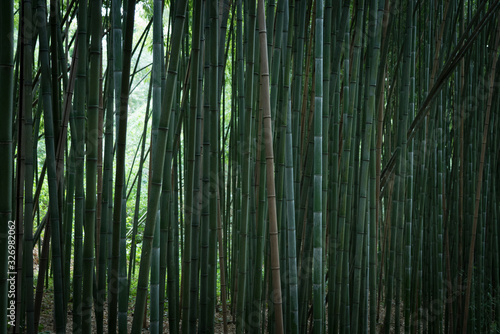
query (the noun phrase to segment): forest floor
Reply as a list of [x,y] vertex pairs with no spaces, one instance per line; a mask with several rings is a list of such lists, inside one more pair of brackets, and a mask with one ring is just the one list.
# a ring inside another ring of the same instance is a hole
[[[41,310],[40,321],[38,328],[38,333],[48,334],[51,333],[55,333],[53,313],[54,308],[53,303],[53,289],[49,288],[44,294]],[[215,317],[215,333],[223,333],[223,316],[220,308],[219,307]],[[71,308],[71,302],[68,306],[66,332],[68,333],[72,333],[73,322]],[[134,305],[132,301],[129,306],[128,333],[131,333],[132,323],[133,317],[132,317]],[[228,333],[235,333],[235,325],[232,321],[228,311]],[[163,330],[164,334],[169,332],[167,315],[165,313],[165,322]],[[104,328],[107,329],[107,307],[104,308]],[[149,333],[149,322],[147,322],[146,327],[142,329],[142,333]],[[95,314],[92,312],[92,323],[94,329],[95,327]]]
[[[43,334],[55,333],[53,312],[54,308],[53,293],[53,289],[50,283],[49,287],[45,290],[42,302],[40,321],[38,328],[38,333]],[[223,333],[223,319],[222,308],[218,304],[215,319],[215,333]],[[66,332],[70,333],[72,332],[73,322],[72,305],[70,301],[68,306]],[[129,316],[128,323],[128,332],[131,332],[135,298],[131,298],[128,312]],[[235,333],[235,325],[228,309],[227,315],[228,327],[228,333]],[[393,303],[392,314],[392,320],[390,333],[395,333],[394,323],[395,311],[395,303]],[[377,332],[381,333],[385,331],[382,316],[377,326]],[[169,333],[169,327],[167,314],[165,314],[165,322],[163,330],[163,333]],[[107,329],[107,308],[105,304],[104,315],[104,328]],[[404,319],[401,308],[401,320],[400,328],[401,332],[404,332]],[[384,303],[381,303],[380,315],[385,315],[385,310]],[[147,322],[145,328],[143,328],[142,333],[149,333],[149,322]],[[95,327],[95,314],[92,312],[92,323],[94,329]],[[328,312],[328,305],[325,311]],[[328,320],[326,326],[328,329]]]
[[[53,283],[51,278],[49,278],[49,283],[44,290],[41,308],[39,325],[38,326],[38,333],[43,334],[55,333],[55,326],[53,314],[54,310],[54,298]],[[215,333],[224,333],[222,308],[219,303],[216,309],[216,313],[214,321],[215,327]],[[68,303],[66,333],[72,333],[73,329],[73,324],[72,301]],[[135,296],[131,296],[129,304],[128,313],[129,317],[128,322],[128,332],[131,332],[134,309]],[[38,272],[39,268],[39,256],[37,247],[35,247],[33,252],[34,266],[34,272]],[[228,333],[235,333],[235,325],[228,309],[227,315],[228,327]],[[169,333],[168,317],[166,313],[164,316],[165,322],[163,330],[163,333]],[[104,328],[107,329],[107,312],[108,312],[106,303],[104,306]],[[95,317],[95,313],[92,311],[92,327],[96,329]],[[148,321],[142,331],[144,333],[149,333],[149,323]],[[71,263],[70,269],[72,272],[73,268]]]
[[[53,293],[52,285],[46,290],[43,297],[40,317],[40,321],[38,329],[38,333],[43,334],[55,333],[53,313],[54,308]],[[223,315],[220,305],[218,305],[215,318],[215,333],[223,333]],[[71,334],[73,325],[72,305],[70,302],[68,306],[66,332]],[[134,304],[132,298],[129,307],[128,332],[131,333]],[[227,318],[228,316],[228,333],[235,333],[235,325],[228,309]],[[383,318],[377,325],[377,332],[380,333],[384,332]],[[163,333],[168,333],[169,331],[168,319],[165,313],[165,322],[163,330]],[[107,329],[107,308],[105,305],[104,314],[104,328]],[[146,327],[142,329],[142,333],[149,333],[149,322],[147,322]],[[404,317],[402,318],[400,331],[404,333]],[[95,314],[92,312],[92,320],[93,328],[95,328]],[[381,315],[385,314],[385,308],[382,302],[381,307]],[[392,322],[394,321],[395,313],[394,306],[393,304],[392,313]],[[394,323],[392,323],[390,333],[395,333]],[[328,327],[328,321],[325,326]]]
[[[49,279],[48,287],[44,290],[44,294],[42,299],[42,303],[38,333],[43,334],[55,333],[53,311],[54,313],[54,300],[52,279]],[[215,333],[223,333],[223,319],[222,308],[220,304],[217,304],[216,313],[214,322],[215,326]],[[72,304],[70,300],[68,306],[66,332],[71,334],[73,327],[73,323]],[[131,296],[128,311],[129,316],[128,323],[128,332],[131,332],[134,309],[135,296]],[[386,313],[383,301],[380,305],[380,312],[381,318],[377,324],[377,333],[384,332],[383,316]],[[228,333],[236,333],[235,324],[229,310],[227,311]],[[395,313],[395,303],[393,302],[390,333],[395,333],[394,323]],[[38,253],[35,246],[34,253],[34,270],[38,272]],[[165,313],[163,333],[169,333],[168,317]],[[404,333],[404,322],[403,309],[400,307],[400,314],[401,318],[400,331]],[[107,329],[107,305],[105,305],[104,314],[104,328]],[[145,328],[143,328],[142,333],[149,333],[149,322],[147,322]],[[92,323],[94,329],[95,327],[95,314],[93,311],[92,316]],[[328,313],[328,304],[324,312]],[[325,324],[328,329],[328,319]],[[308,321],[311,321],[311,317],[309,317]]]

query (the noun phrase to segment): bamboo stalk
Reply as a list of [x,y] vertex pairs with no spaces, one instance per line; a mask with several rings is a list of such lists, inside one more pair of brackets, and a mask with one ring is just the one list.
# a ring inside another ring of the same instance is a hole
[[276,333],[280,334],[283,333],[283,324],[282,303],[278,243],[278,228],[276,218],[276,210],[274,172],[273,136],[272,131],[269,88],[269,69],[267,59],[267,38],[265,21],[264,6],[263,0],[259,0],[258,9],[259,32],[260,50],[260,65],[261,89],[260,96],[263,109],[264,131],[264,140],[266,147],[266,172],[268,196],[269,208],[269,232],[271,247],[271,262],[273,294],[272,300],[275,308],[275,319]]

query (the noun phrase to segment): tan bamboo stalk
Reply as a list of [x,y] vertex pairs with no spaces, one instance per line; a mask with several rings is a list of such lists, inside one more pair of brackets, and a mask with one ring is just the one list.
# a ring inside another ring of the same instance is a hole
[[274,161],[272,125],[270,105],[269,82],[269,67],[267,55],[267,37],[264,6],[264,0],[259,0],[258,5],[259,40],[260,44],[260,68],[261,92],[260,90],[261,105],[263,109],[264,133],[264,137],[266,153],[266,174],[268,195],[269,217],[269,228],[271,255],[272,287],[273,287],[272,298],[275,307],[274,314],[275,319],[276,333],[281,334],[283,333],[282,299],[281,292],[280,265],[279,257],[278,234],[274,174]]

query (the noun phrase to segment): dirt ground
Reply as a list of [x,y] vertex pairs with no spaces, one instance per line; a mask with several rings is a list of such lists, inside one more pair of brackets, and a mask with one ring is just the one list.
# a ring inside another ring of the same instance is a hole
[[[40,322],[38,332],[46,334],[55,333],[53,315],[53,301],[52,290],[48,290],[44,295],[42,303],[42,309],[40,317]],[[217,312],[215,319],[215,333],[223,333],[223,319],[222,312]],[[66,332],[71,334],[73,324],[71,308],[71,304],[68,305]],[[128,332],[131,333],[132,323],[132,316],[133,303],[129,307]],[[231,322],[231,318],[229,315],[228,320],[228,333],[235,333],[235,324]],[[167,315],[165,315],[165,323],[163,333],[169,333]],[[107,324],[107,307],[104,308],[104,327],[106,330]],[[149,322],[148,327],[143,329],[141,333],[149,333]],[[93,313],[92,315],[92,321],[95,329],[95,318]]]

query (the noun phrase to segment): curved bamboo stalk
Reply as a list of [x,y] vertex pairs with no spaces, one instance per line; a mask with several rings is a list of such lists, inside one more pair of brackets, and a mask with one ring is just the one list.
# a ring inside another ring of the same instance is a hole
[[500,39],[500,25],[497,24],[496,36],[495,41],[495,45],[492,51],[492,68],[489,81],[489,91],[484,121],[483,134],[481,144],[481,151],[479,165],[479,170],[476,189],[474,208],[474,212],[472,230],[469,252],[467,275],[467,284],[464,308],[464,314],[462,330],[464,334],[468,332],[468,320],[473,270],[476,235],[478,221],[480,197],[483,180],[484,166],[488,133],[488,132],[494,87],[494,80],[497,73],[495,71],[497,64],[498,56],[497,52]]

